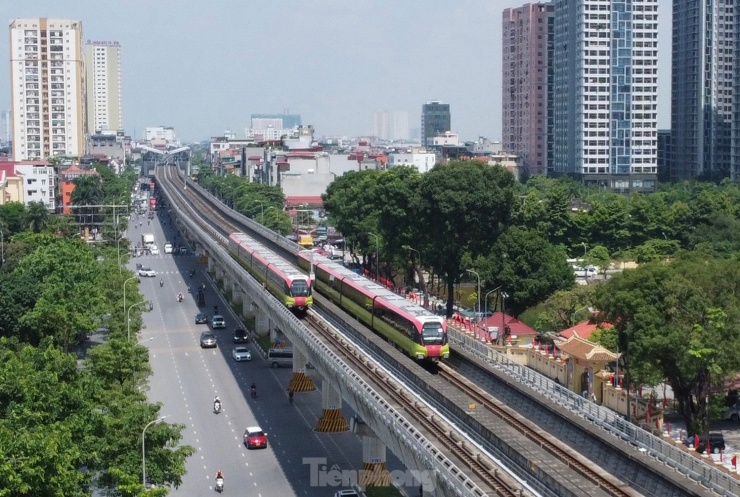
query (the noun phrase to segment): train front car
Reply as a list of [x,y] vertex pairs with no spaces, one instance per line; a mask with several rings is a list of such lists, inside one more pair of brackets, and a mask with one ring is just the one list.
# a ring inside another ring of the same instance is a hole
[[[441,358],[449,358],[449,348],[445,320],[381,285],[358,274],[338,263],[318,254],[314,253],[312,257],[317,280],[315,284],[335,303],[383,336],[396,347],[415,359],[437,361]],[[304,270],[308,270],[311,259],[306,253],[299,253],[298,263]]]
[[286,305],[298,312],[305,313],[313,303],[313,297],[311,283],[307,276],[299,273],[298,275],[291,276],[291,282],[288,295],[286,297]]

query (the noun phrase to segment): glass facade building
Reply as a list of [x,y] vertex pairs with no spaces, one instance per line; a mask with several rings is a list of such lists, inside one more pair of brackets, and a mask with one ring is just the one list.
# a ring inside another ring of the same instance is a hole
[[421,121],[422,143],[423,146],[433,145],[433,138],[451,130],[451,117],[449,104],[444,104],[437,101],[432,101],[425,103],[422,107]]
[[657,168],[657,43],[658,29],[657,0],[555,0],[554,56],[554,87],[553,174],[577,177],[585,183],[617,191],[652,191],[656,188]]

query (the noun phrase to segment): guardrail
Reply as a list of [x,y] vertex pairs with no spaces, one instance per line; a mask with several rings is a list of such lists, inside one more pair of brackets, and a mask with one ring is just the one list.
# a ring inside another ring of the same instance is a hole
[[435,474],[437,494],[449,496],[486,496],[484,492],[431,442],[350,367],[314,334],[293,314],[235,261],[222,246],[212,239],[225,240],[211,225],[204,229],[190,217],[199,217],[193,210],[185,216],[173,201],[165,186],[162,191],[181,222],[194,234],[200,234],[200,241],[231,275],[235,277],[242,289],[247,291],[262,309],[268,312],[280,330],[287,334],[320,373],[343,393],[343,397],[388,447],[392,448],[399,457],[412,458],[414,465],[404,460],[408,467],[427,468]]
[[515,377],[521,383],[526,384],[539,393],[565,408],[580,415],[609,433],[642,450],[648,455],[721,495],[730,496],[740,495],[740,485],[738,480],[688,453],[681,450],[626,420],[611,410],[595,404],[538,372],[514,361],[477,340],[452,328],[447,328],[450,343],[463,348],[477,357],[509,375]]

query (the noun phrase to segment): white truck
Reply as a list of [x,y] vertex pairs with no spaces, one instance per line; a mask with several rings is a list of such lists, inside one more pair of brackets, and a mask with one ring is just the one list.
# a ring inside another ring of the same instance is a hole
[[153,234],[144,233],[143,235],[142,233],[142,243],[143,247],[150,247],[154,245],[155,245],[155,241],[154,236]]

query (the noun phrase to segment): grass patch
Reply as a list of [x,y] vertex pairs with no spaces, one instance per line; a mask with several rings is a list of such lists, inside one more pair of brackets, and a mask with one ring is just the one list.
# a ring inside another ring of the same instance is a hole
[[390,486],[388,487],[367,487],[364,493],[368,497],[405,497],[396,487]]
[[260,337],[256,337],[255,341],[258,346],[266,353],[270,349],[272,344],[269,334],[266,336]]

